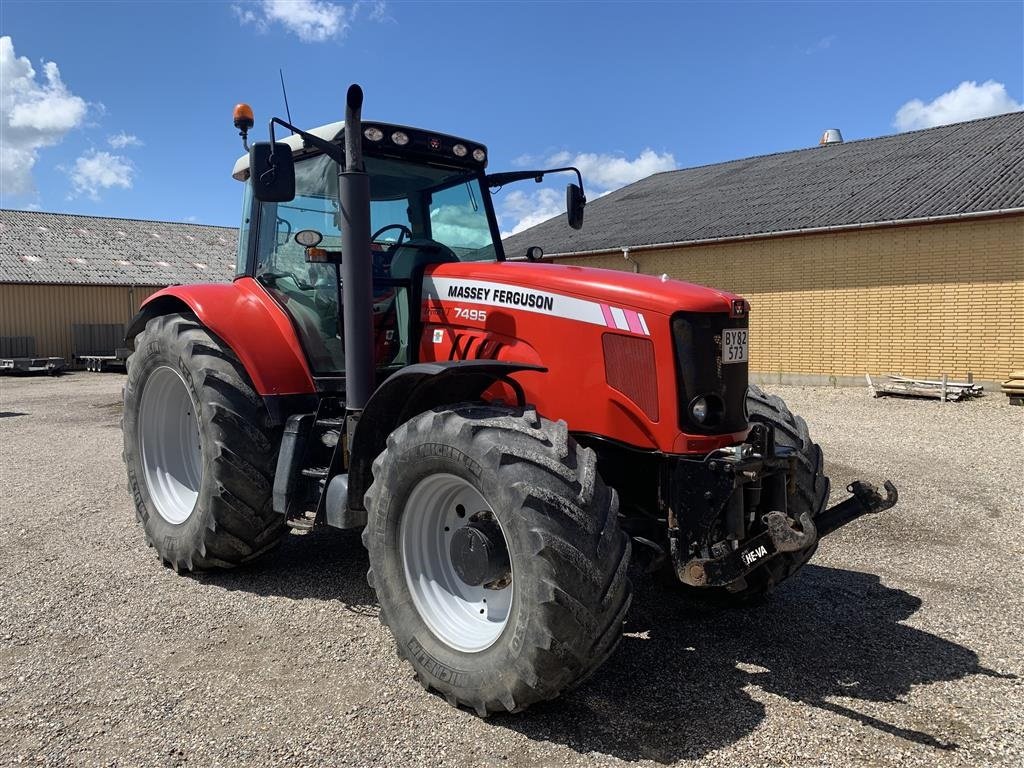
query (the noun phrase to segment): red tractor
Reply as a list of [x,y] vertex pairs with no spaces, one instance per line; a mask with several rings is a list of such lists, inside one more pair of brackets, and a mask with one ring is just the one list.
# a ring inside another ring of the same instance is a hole
[[[382,617],[423,686],[479,713],[514,712],[563,692],[592,673],[615,649],[630,602],[629,562],[668,572],[688,590],[739,603],[764,596],[811,557],[820,538],[859,516],[892,506],[897,493],[856,482],[848,499],[826,510],[829,486],[818,445],[780,399],[747,384],[748,303],[738,295],[664,278],[571,266],[506,260],[490,193],[499,186],[556,172],[576,173],[566,192],[569,225],[580,228],[586,199],[577,168],[486,174],[487,148],[476,142],[425,130],[361,120],[362,91],[351,86],[344,121],[306,132],[273,117],[269,142],[253,143],[232,174],[246,185],[236,276],[232,283],[169,287],[148,299],[127,332],[133,346],[125,391],[124,458],[138,518],[162,560],[179,570],[233,567],[271,551],[294,521],[362,530]],[[245,147],[253,112],[240,104],[234,117]],[[293,133],[275,142],[275,124]]]

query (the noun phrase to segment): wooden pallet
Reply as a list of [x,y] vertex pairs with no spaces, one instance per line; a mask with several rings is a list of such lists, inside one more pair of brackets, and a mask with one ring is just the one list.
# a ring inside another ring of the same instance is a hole
[[865,374],[868,387],[874,397],[893,396],[935,399],[954,402],[984,395],[983,387],[975,384],[970,380],[963,382],[951,381],[946,377],[941,380],[914,379],[894,374],[885,374],[877,380],[873,380],[870,374]]

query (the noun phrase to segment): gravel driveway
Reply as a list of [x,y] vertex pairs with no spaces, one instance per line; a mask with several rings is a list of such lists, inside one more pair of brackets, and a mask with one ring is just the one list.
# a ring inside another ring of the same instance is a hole
[[133,520],[121,461],[120,376],[80,373],[58,378],[0,379],[0,764],[93,765],[360,765],[543,766],[623,764],[934,766],[1024,765],[1024,480],[1024,409],[1010,407],[999,394],[962,404],[872,399],[862,390],[775,388],[810,424],[838,489],[855,477],[894,479],[902,495],[897,509],[852,525],[824,541],[815,560],[763,607],[730,612],[691,605],[642,577],[620,649],[589,683],[570,695],[519,715],[479,719],[423,692],[396,655],[364,577],[368,562],[357,535],[329,530],[291,535],[268,560],[234,572],[181,577],[160,565]]

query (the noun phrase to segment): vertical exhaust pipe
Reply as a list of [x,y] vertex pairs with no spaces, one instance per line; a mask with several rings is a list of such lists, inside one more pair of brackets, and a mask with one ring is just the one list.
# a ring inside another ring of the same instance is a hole
[[339,195],[343,228],[341,234],[342,262],[341,267],[346,385],[346,409],[357,418],[373,391],[375,382],[372,319],[372,264],[370,252],[370,183],[362,158],[361,112],[363,93],[359,85],[353,83],[347,91],[345,121],[345,168],[338,173]]

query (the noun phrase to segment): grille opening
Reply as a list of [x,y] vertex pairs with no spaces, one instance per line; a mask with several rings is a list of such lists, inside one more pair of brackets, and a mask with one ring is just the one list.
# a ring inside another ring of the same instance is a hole
[[606,381],[610,387],[620,392],[637,405],[654,423],[660,419],[654,349],[653,343],[648,339],[618,334],[604,333],[602,338],[605,366]]

